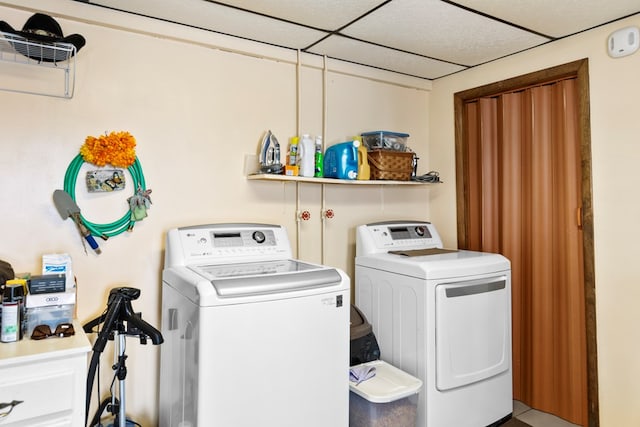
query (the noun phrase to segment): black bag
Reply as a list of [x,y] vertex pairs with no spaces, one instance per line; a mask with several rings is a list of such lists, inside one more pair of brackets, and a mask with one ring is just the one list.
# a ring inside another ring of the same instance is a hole
[[380,359],[380,349],[373,333],[371,324],[367,320],[364,315],[355,305],[351,305],[350,322],[351,320],[350,339],[350,366],[357,365],[363,363]]

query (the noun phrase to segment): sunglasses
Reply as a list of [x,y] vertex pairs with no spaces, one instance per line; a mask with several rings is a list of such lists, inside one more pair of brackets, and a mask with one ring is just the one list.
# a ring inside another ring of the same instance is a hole
[[61,337],[66,337],[73,336],[75,333],[73,325],[70,323],[64,323],[57,325],[53,333],[48,325],[44,324],[36,326],[32,332],[31,339],[36,340],[40,340],[45,339],[52,336]]

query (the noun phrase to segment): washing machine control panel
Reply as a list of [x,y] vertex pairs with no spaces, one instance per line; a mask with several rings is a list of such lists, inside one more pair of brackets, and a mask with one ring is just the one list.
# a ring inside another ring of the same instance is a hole
[[172,243],[167,246],[166,265],[187,265],[200,264],[209,262],[217,264],[221,263],[258,261],[266,259],[282,259],[291,257],[291,249],[285,229],[279,226],[275,226],[256,224],[236,224],[232,225],[214,225],[186,227],[170,230],[167,237]]
[[357,253],[362,254],[386,252],[390,250],[399,250],[441,248],[442,242],[436,229],[431,223],[425,222],[408,223],[406,222],[390,222],[388,223],[381,223],[369,224],[358,227],[357,232]]

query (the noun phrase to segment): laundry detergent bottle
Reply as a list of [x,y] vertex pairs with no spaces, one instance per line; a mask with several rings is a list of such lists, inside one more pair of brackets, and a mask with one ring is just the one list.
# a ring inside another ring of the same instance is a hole
[[367,149],[362,142],[361,136],[358,136],[353,139],[359,141],[358,152],[358,167],[357,180],[370,180],[370,167],[368,163],[368,156]]
[[326,149],[324,157],[324,177],[329,178],[347,179],[356,180],[358,173],[358,147],[361,143],[357,140],[353,141],[349,141],[336,144]]
[[311,137],[307,134],[304,134],[299,142],[298,147],[299,164],[300,168],[299,171],[299,175],[305,177],[313,177],[315,170],[315,144]]

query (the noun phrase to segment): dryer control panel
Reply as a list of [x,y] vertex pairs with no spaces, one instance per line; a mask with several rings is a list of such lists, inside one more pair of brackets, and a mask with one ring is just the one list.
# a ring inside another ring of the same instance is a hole
[[357,230],[356,255],[362,255],[387,252],[391,250],[407,250],[441,248],[443,245],[439,235],[434,225],[428,222],[417,222],[393,221],[391,222],[375,223],[358,226]]

